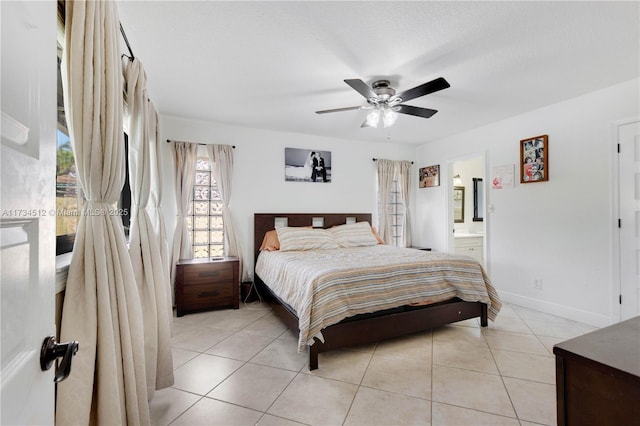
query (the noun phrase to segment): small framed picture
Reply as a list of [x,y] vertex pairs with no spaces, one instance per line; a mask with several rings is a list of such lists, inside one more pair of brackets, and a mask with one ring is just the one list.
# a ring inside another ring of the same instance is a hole
[[520,183],[528,183],[548,181],[549,176],[548,159],[549,152],[548,141],[548,135],[542,135],[526,139],[520,141]]
[[434,165],[432,166],[424,167],[419,169],[419,188],[431,187],[440,186],[440,169],[439,165]]
[[515,170],[513,163],[508,165],[496,166],[491,167],[491,188],[494,189],[513,188],[514,184]]

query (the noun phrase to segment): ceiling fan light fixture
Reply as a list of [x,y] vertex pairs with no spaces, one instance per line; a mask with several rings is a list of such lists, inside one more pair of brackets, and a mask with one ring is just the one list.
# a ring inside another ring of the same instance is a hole
[[390,108],[386,108],[384,111],[383,118],[383,127],[389,127],[393,125],[396,121],[398,117],[398,115],[395,111]]
[[378,127],[378,126],[380,119],[380,111],[377,109],[375,109],[369,113],[366,118],[366,120],[367,126],[372,127]]

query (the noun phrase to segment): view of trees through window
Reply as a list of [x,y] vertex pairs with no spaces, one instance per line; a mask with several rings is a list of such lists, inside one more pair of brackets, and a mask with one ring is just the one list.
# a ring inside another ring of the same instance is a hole
[[75,234],[78,221],[78,208],[80,195],[77,185],[76,170],[74,158],[69,137],[67,134],[59,129],[57,133],[57,156],[56,179],[56,204],[57,210],[56,231],[56,235]]
[[78,208],[81,204],[81,194],[77,184],[76,167],[65,116],[61,72],[60,68],[61,64],[62,46],[58,41],[58,48],[57,69],[58,73],[57,82],[57,150],[56,183],[56,221],[57,255],[71,251],[79,219]]

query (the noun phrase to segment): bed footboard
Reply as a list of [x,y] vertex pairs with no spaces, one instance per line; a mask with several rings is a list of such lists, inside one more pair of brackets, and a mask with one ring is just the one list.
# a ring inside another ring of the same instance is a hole
[[350,321],[341,322],[328,327],[322,331],[324,342],[314,337],[314,344],[309,347],[309,370],[318,369],[318,354],[322,352],[365,344],[428,330],[464,320],[479,317],[483,327],[487,326],[487,305],[479,302],[467,302],[457,299],[404,311]]

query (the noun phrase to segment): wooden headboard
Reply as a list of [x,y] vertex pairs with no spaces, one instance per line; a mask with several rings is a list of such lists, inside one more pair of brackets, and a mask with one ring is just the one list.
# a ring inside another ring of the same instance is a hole
[[254,261],[258,257],[260,245],[261,245],[266,232],[275,229],[275,222],[276,218],[287,218],[287,226],[293,227],[304,226],[313,226],[313,218],[324,218],[323,228],[328,228],[346,223],[347,218],[354,218],[358,222],[366,221],[371,224],[371,213],[254,213]]

